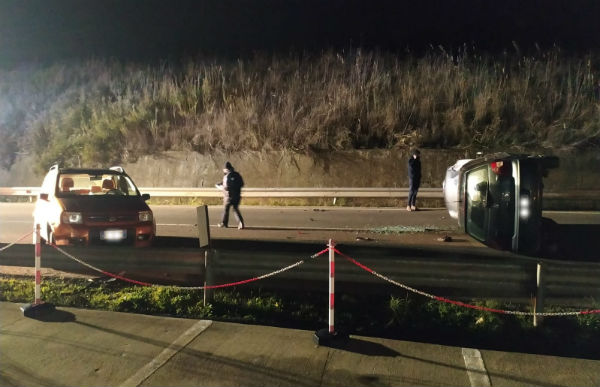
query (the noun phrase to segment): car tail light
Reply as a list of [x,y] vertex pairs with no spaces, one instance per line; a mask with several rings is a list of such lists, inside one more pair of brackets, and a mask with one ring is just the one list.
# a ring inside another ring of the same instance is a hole
[[501,161],[495,161],[490,164],[491,170],[497,175],[503,175],[501,176],[510,175],[511,173],[511,165],[509,162]]

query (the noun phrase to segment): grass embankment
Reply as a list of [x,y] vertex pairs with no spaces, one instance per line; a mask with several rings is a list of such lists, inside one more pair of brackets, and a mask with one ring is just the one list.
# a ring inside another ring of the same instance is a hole
[[39,154],[41,171],[58,160],[63,165],[104,166],[123,161],[133,161],[138,155],[170,150],[242,152],[248,150],[289,150],[300,152],[323,149],[336,150],[406,147],[466,147],[487,150],[512,148],[518,150],[571,146],[600,136],[599,106],[597,92],[599,57],[591,55],[584,57],[564,57],[558,49],[522,57],[518,52],[494,56],[463,52],[452,56],[440,48],[418,57],[407,54],[399,56],[363,51],[325,52],[318,56],[298,55],[267,57],[258,55],[252,60],[226,61],[189,61],[183,64],[139,65],[100,60],[0,70],[0,109],[2,113],[0,161],[5,168],[13,162],[16,148]]
[[[461,307],[399,292],[392,294],[370,295],[338,295],[336,299],[336,328],[348,329],[350,333],[482,348],[596,358],[600,356],[597,350],[600,345],[600,315],[547,318],[541,327],[533,328],[530,317],[500,315]],[[204,306],[202,291],[186,290],[169,287],[147,287],[129,286],[117,281],[61,279],[45,279],[42,285],[42,299],[55,305],[192,318],[252,323],[316,330],[327,326],[327,294],[279,291],[275,292],[249,288],[215,291],[211,302]],[[32,302],[34,288],[32,279],[0,277],[0,300],[14,302]],[[492,308],[519,309],[519,306],[492,301],[472,301],[478,305]]]

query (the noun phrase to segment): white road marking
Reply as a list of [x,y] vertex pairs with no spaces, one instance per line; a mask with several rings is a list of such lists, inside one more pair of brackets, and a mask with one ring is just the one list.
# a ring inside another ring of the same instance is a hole
[[180,336],[166,348],[155,358],[139,370],[119,386],[123,387],[137,387],[142,383],[176,354],[212,324],[212,321],[208,320],[200,320]]
[[479,350],[470,348],[462,348],[462,353],[464,360],[469,379],[472,387],[490,387],[491,385],[490,379]]

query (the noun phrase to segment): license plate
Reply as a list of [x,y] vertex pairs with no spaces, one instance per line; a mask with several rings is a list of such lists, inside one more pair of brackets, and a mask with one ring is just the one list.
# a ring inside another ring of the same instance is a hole
[[105,230],[100,233],[100,239],[108,241],[119,241],[127,238],[127,231],[125,230],[116,229],[112,229],[110,230]]

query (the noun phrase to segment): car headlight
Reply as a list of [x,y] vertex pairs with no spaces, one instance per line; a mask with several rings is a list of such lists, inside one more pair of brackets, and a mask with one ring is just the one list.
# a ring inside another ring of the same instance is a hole
[[142,211],[138,212],[138,218],[140,222],[148,222],[153,220],[153,216],[152,211]]
[[62,223],[71,224],[81,224],[83,219],[82,214],[81,212],[63,212],[61,216],[61,219]]
[[529,196],[525,195],[526,196],[521,196],[520,201],[520,217],[526,219],[530,216],[530,200]]

